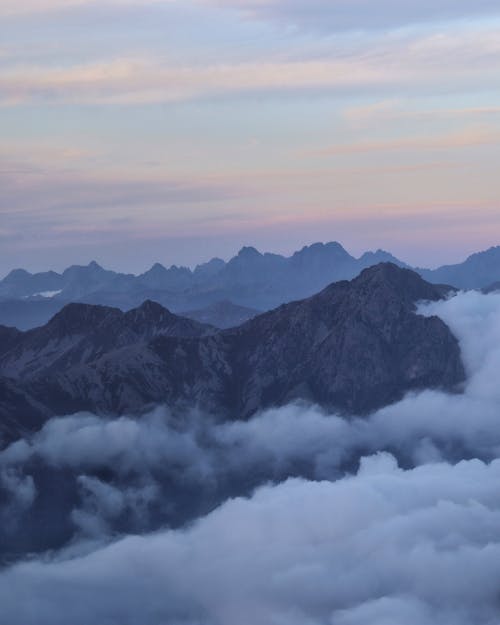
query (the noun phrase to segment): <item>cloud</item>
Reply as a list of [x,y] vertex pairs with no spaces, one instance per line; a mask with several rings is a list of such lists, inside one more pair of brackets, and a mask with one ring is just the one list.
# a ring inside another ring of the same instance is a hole
[[[33,246],[47,247],[79,244],[99,246],[102,242],[123,242],[124,237],[155,236],[160,232],[184,229],[193,232],[193,224],[204,223],[206,209],[200,208],[201,204],[223,203],[237,200],[251,191],[257,196],[258,192],[255,186],[227,176],[173,175],[156,171],[151,172],[133,170],[88,172],[77,166],[58,167],[48,158],[44,166],[43,155],[39,154],[36,161],[9,164],[9,160],[0,158],[0,181],[3,191],[0,207],[6,234],[20,238],[9,252],[16,254],[30,252]],[[181,206],[183,226],[178,215]]]
[[95,477],[85,475],[81,475],[77,478],[78,486],[81,492],[81,506],[72,510],[70,518],[81,534],[90,537],[100,538],[111,533],[117,522],[125,514],[132,514],[137,525],[142,523],[148,518],[150,505],[162,495],[157,485],[152,481],[139,487],[126,487],[122,489],[102,481]]
[[259,489],[250,499],[232,499],[187,530],[163,532],[149,536],[128,538],[81,557],[22,563],[0,573],[0,597],[3,617],[12,625],[48,624],[59,625],[71,620],[72,625],[115,623],[150,625],[189,623],[220,625],[252,625],[262,623],[295,625],[329,623],[432,625],[490,625],[498,613],[498,580],[500,573],[500,460],[488,465],[476,460],[454,465],[432,464],[403,472],[389,453],[363,459],[358,475],[332,483],[295,480]]
[[349,0],[208,0],[207,3],[242,10],[249,17],[281,21],[299,27],[313,28],[331,32],[355,30],[389,29],[414,24],[447,20],[472,18],[499,14],[498,4],[493,0],[481,0],[477,2],[470,0],[443,0],[438,3],[425,0],[418,2],[411,0],[381,0],[375,3],[370,0],[359,0],[354,3]]
[[3,498],[0,498],[0,521],[3,527],[4,532],[9,533],[15,531],[15,525],[16,519],[32,506],[36,496],[36,488],[32,475],[26,475],[20,470],[14,467],[7,467],[0,470],[0,492],[3,492]]
[[[457,19],[468,19],[499,15],[498,4],[493,0],[442,0],[438,3],[425,0],[418,2],[411,0],[381,0],[375,5],[369,0],[360,0],[354,4],[348,0],[193,0],[190,5],[223,8],[242,12],[245,17],[270,20],[305,28],[313,28],[331,32],[396,28],[407,25]],[[3,0],[0,10],[0,15],[5,17],[41,13],[59,12],[103,5],[109,7],[151,6],[180,5],[184,3],[177,0],[25,0],[21,3],[13,0]]]
[[325,88],[347,89],[393,82],[390,72],[353,59],[324,61],[223,63],[209,66],[171,66],[152,59],[119,59],[94,64],[78,65],[66,68],[30,67],[14,67],[4,70],[0,79],[3,103],[8,106],[29,101],[99,104],[144,104],[162,102],[172,102],[256,91]]
[[314,152],[314,154],[322,156],[332,156],[350,154],[359,154],[375,152],[409,151],[413,153],[432,150],[454,150],[482,146],[495,145],[500,143],[500,131],[495,127],[474,127],[457,132],[445,134],[440,136],[433,135],[427,136],[406,137],[393,140],[373,141],[365,141],[357,143],[333,145]]
[[487,119],[495,118],[500,115],[500,107],[493,106],[460,108],[439,108],[424,110],[411,109],[411,103],[398,100],[385,100],[373,102],[367,105],[349,107],[344,110],[342,116],[347,122],[358,126],[362,124],[367,127],[381,121],[389,121],[410,119],[427,121],[449,119],[458,119],[463,118],[467,122],[471,119],[476,118],[478,122],[483,122]]
[[365,454],[385,449],[397,455],[398,459],[415,466],[429,459],[454,461],[470,455],[489,461],[500,455],[500,434],[497,427],[497,406],[500,399],[496,376],[500,361],[500,295],[466,292],[446,301],[422,306],[422,313],[440,315],[459,338],[468,374],[468,382],[463,394],[450,395],[437,391],[425,391],[409,395],[399,402],[381,409],[368,418],[345,419],[324,413],[320,408],[299,403],[265,412],[248,421],[217,423],[194,410],[180,417],[161,407],[139,418],[123,417],[110,420],[84,413],[50,420],[31,440],[19,440],[0,453],[0,467],[17,468],[38,461],[53,469],[73,470],[78,474],[110,472],[124,482],[135,477],[176,480],[180,483],[213,487],[225,479],[240,483],[243,476],[253,487],[262,479],[280,480],[292,475],[304,475],[321,479],[332,479],[342,474],[352,461]]
[[320,54],[261,57],[251,61],[231,62],[226,61],[192,64],[173,64],[166,58],[147,55],[126,56],[89,63],[74,63],[70,65],[34,65],[12,64],[5,67],[0,77],[1,102],[8,106],[29,102],[74,104],[131,105],[233,96],[250,93],[328,90],[351,95],[365,91],[393,93],[404,88],[420,92],[424,89],[443,92],[451,90],[477,90],[496,77],[500,68],[500,50],[498,29],[494,25],[488,29],[471,27],[464,32],[445,31],[439,34],[383,36],[349,47],[336,42]]
[[[0,453],[0,472],[4,493],[18,492],[23,503],[12,515],[22,526],[31,507],[39,505],[62,475],[73,484],[69,501],[60,496],[59,513],[65,512],[73,525],[73,542],[64,550],[6,567],[0,573],[1,612],[11,625],[102,624],[139,625],[283,625],[401,625],[494,625],[498,612],[498,581],[500,573],[500,433],[498,425],[500,346],[500,295],[466,292],[442,302],[421,305],[421,314],[442,316],[459,339],[469,378],[463,395],[428,391],[412,395],[363,419],[346,420],[311,406],[297,404],[266,412],[247,422],[214,423],[195,411],[181,418],[162,408],[138,418],[103,419],[86,413],[52,420],[30,440],[18,441]],[[140,535],[112,538],[132,531]]]
[[21,3],[14,0],[3,0],[0,9],[0,16],[6,17],[45,13],[60,12],[64,12],[87,7],[96,7],[103,6],[120,8],[130,6],[164,4],[162,5],[174,4],[177,0],[25,0]]

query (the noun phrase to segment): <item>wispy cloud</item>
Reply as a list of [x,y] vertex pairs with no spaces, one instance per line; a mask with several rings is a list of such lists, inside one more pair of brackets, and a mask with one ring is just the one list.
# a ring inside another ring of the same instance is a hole
[[206,3],[243,10],[249,17],[281,20],[299,26],[331,31],[388,28],[417,23],[500,14],[498,3],[494,0],[443,0],[436,2],[429,0],[380,0],[376,3],[371,0],[359,0],[355,2],[347,0],[205,0]]
[[4,104],[16,104],[32,100],[52,102],[60,101],[111,104],[137,104],[157,102],[167,102],[261,90],[311,89],[327,87],[334,88],[354,88],[364,85],[392,82],[389,71],[352,60],[338,61],[272,62],[234,64],[223,64],[201,67],[178,67],[154,60],[130,59],[121,59],[114,61],[63,68],[31,67],[19,67],[4,71],[0,79],[0,86]]
[[409,137],[404,137],[393,140],[368,141],[356,143],[334,145],[315,151],[315,155],[329,156],[375,152],[405,151],[414,153],[422,151],[443,150],[500,144],[500,129],[494,128],[482,127],[466,129],[460,132],[441,135],[437,135]]
[[0,16],[21,16],[30,14],[43,13],[58,11],[69,11],[76,8],[107,6],[112,7],[129,6],[163,4],[173,4],[178,0],[23,0],[23,2],[17,2],[14,0],[2,0],[0,7]]
[[254,92],[277,92],[300,90],[335,90],[347,94],[361,91],[396,92],[401,89],[439,92],[464,89],[482,89],[497,77],[500,70],[500,32],[492,28],[487,31],[474,30],[462,35],[447,34],[406,38],[383,37],[375,43],[350,50],[337,46],[319,58],[258,58],[250,62],[221,61],[217,63],[174,64],[166,57],[143,55],[126,56],[90,63],[50,65],[27,65],[15,64],[4,66],[0,79],[1,103],[11,105],[29,101],[45,102],[119,104],[138,104],[156,102],[167,102]]
[[[240,11],[247,17],[280,21],[298,26],[333,31],[392,28],[404,25],[454,19],[500,15],[498,4],[495,0],[442,0],[438,3],[425,0],[418,2],[411,0],[381,0],[375,4],[370,0],[359,0],[354,4],[348,0],[191,0],[187,3],[193,6],[217,7]],[[3,0],[0,7],[0,16],[6,17],[58,11],[66,12],[83,7],[117,7],[159,5],[185,5],[187,0],[172,0],[24,0],[20,3],[13,0]]]

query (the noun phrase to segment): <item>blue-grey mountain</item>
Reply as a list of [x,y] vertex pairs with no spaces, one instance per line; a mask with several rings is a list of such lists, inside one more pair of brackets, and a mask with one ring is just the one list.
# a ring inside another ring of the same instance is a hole
[[0,402],[0,415],[9,421],[7,436],[12,436],[12,415],[19,416],[19,432],[43,423],[49,416],[87,410],[106,415],[141,412],[156,404],[165,404],[173,409],[195,406],[219,418],[244,419],[265,408],[283,405],[300,398],[345,413],[365,413],[394,401],[411,389],[432,388],[455,389],[465,377],[458,344],[448,327],[439,318],[418,316],[414,307],[418,300],[438,300],[450,289],[429,284],[413,272],[385,262],[362,272],[355,280],[336,282],[311,298],[283,305],[230,330],[218,331],[211,326],[177,316],[151,301],[127,313],[114,308],[84,304],[69,304],[45,326],[25,332],[2,328],[5,338],[0,349],[0,373],[9,392]]

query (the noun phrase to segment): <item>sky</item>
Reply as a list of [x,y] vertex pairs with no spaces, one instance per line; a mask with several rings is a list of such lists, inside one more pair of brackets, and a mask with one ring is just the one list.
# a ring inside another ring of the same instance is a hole
[[431,266],[463,260],[470,253],[500,243],[500,81],[500,10],[497,1],[479,0],[267,0],[1,0],[0,13],[0,275],[21,266],[33,271],[97,261],[109,268],[138,273],[157,261],[191,266],[215,256],[229,258],[244,245],[287,254],[313,241],[339,241],[355,256],[368,249],[385,248],[412,265]]

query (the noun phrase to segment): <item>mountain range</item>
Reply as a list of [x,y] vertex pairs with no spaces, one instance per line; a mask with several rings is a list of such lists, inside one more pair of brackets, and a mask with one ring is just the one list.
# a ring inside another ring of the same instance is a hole
[[196,408],[223,419],[246,419],[263,409],[302,399],[345,414],[362,414],[399,399],[407,390],[423,388],[455,389],[465,378],[458,342],[440,318],[417,315],[414,304],[421,300],[437,300],[445,296],[451,288],[429,284],[414,272],[387,262],[365,270],[355,280],[336,282],[310,298],[286,304],[231,329],[223,330],[175,315],[151,300],[125,313],[116,308],[78,303],[68,304],[44,326],[24,332],[11,328],[0,327],[0,416],[6,440],[39,427],[51,416],[87,410],[104,415],[136,414],[162,402],[173,409]]
[[[125,274],[104,269],[94,261],[87,266],[71,266],[61,274],[51,271],[33,274],[21,269],[12,270],[0,283],[0,324],[12,325],[24,330],[43,325],[68,302],[78,302],[116,307],[124,311],[138,307],[148,299],[159,303],[176,313],[196,319],[205,319],[222,329],[234,326],[251,318],[260,311],[270,310],[284,303],[308,297],[335,281],[352,279],[364,269],[382,262],[391,262],[401,267],[410,267],[386,251],[367,252],[358,258],[353,257],[338,242],[325,243],[318,243],[305,247],[288,257],[270,253],[261,253],[251,247],[245,247],[233,258],[227,262],[217,258],[191,269],[173,265],[169,269],[158,263],[141,275]],[[487,289],[492,284],[500,280],[500,247],[495,247],[472,255],[462,263],[433,269],[415,269],[423,278],[432,283],[446,283],[461,289]]]

